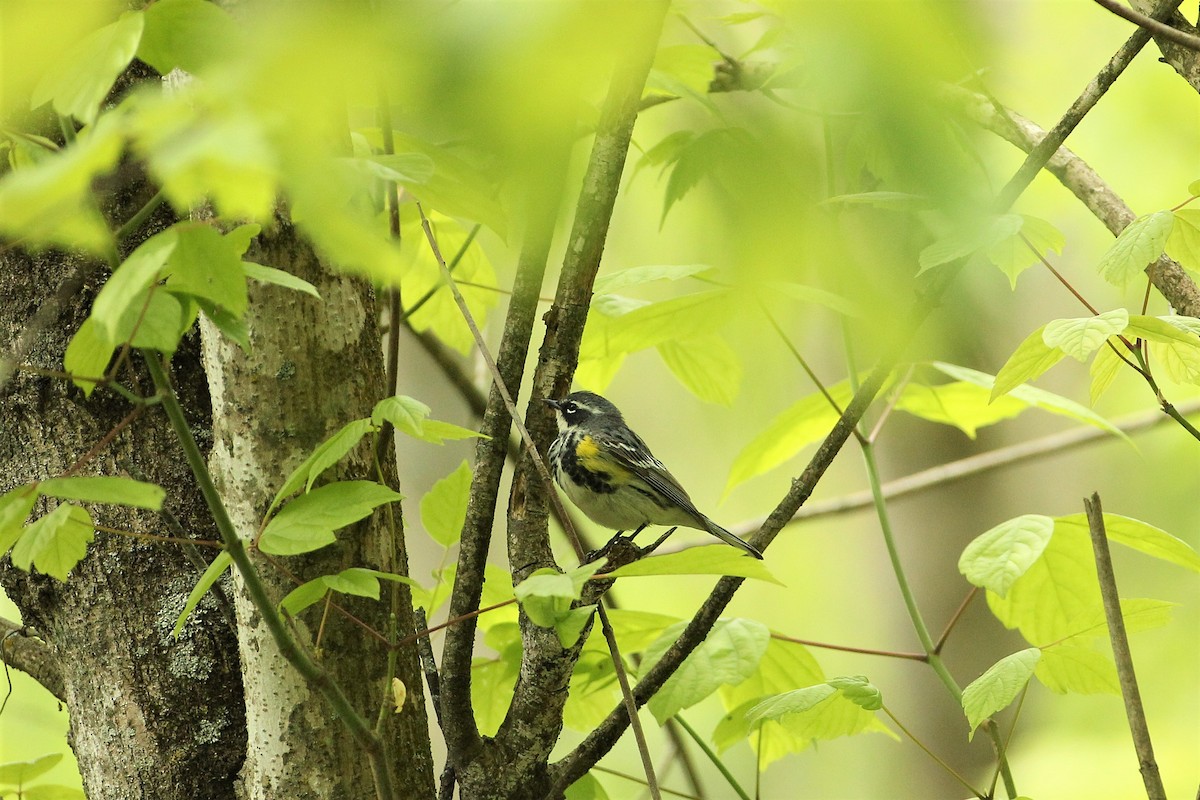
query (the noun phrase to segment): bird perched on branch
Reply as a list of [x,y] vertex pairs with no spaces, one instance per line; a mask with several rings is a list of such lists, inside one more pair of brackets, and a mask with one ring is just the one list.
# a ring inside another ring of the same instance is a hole
[[555,478],[570,500],[595,523],[621,532],[632,531],[631,538],[649,525],[682,526],[705,531],[759,559],[763,557],[757,549],[717,524],[698,510],[681,485],[651,452],[645,443],[626,423],[621,413],[611,402],[592,392],[574,392],[561,400],[548,399],[544,401],[557,411],[563,424],[560,434],[549,449],[549,459]]

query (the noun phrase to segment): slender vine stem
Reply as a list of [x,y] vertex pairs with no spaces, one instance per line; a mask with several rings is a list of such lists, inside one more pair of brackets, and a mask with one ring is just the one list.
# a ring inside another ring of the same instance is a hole
[[885,704],[881,709],[901,731],[932,759],[969,791],[981,800],[988,800],[986,796],[976,789],[945,761],[938,756],[906,727]]
[[701,735],[680,715],[676,714],[673,718],[688,735],[700,748],[726,780],[741,800],[750,800],[749,796],[716,753],[711,748]]
[[143,350],[143,356],[157,391],[162,398],[162,404],[227,550],[245,585],[247,593],[281,654],[327,701],[367,756],[371,767],[378,800],[394,800],[395,794],[389,766],[383,758],[383,746],[365,718],[357,712],[337,682],[295,640],[261,580],[218,492],[167,374],[155,352]]

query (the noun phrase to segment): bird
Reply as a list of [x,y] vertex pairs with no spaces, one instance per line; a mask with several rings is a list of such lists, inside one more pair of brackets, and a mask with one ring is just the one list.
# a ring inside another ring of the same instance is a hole
[[652,453],[644,441],[626,423],[621,413],[613,403],[593,392],[579,390],[561,399],[544,399],[545,403],[556,411],[562,423],[561,431],[548,450],[549,461],[556,480],[572,503],[597,524],[620,532],[633,531],[630,538],[649,525],[682,526],[704,531],[758,559],[764,558],[759,550],[719,525],[698,510],[680,483]]

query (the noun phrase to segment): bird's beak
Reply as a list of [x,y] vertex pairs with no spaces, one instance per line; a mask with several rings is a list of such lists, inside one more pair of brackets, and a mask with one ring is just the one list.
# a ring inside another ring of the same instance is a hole
[[561,402],[562,401],[548,398],[542,399],[545,404],[556,410],[560,410]]

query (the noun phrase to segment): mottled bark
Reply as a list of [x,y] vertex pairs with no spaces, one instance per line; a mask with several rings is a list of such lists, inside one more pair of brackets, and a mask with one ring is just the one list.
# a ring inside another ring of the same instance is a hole
[[[204,359],[212,390],[215,439],[211,467],[231,516],[243,539],[252,540],[273,496],[289,473],[322,441],[350,420],[367,416],[384,391],[385,381],[373,291],[363,282],[328,272],[290,226],[282,224],[262,236],[248,257],[287,270],[315,284],[322,299],[270,286],[252,285],[246,324],[253,349],[248,354],[204,324]],[[369,764],[325,701],[282,657],[239,582],[235,595],[245,679],[249,743],[243,778],[247,798],[363,798],[375,796]],[[362,715],[372,720],[391,690],[386,685],[386,647],[357,624],[332,610],[316,643],[322,613],[319,605],[294,621],[298,639],[320,659]],[[355,566],[407,573],[398,506],[338,533],[338,544],[305,556],[276,559],[276,565],[256,554],[258,568],[277,600],[283,597],[297,582]],[[386,715],[385,735],[400,797],[428,797],[433,793],[432,767],[415,645],[400,652],[396,673],[409,689],[403,713]],[[408,587],[387,585],[380,601],[338,596],[338,604],[379,632],[387,632],[389,615],[394,609],[401,638],[414,630]],[[364,442],[338,471],[341,478],[376,479],[369,443]],[[394,465],[386,464],[384,476],[394,483]]]

